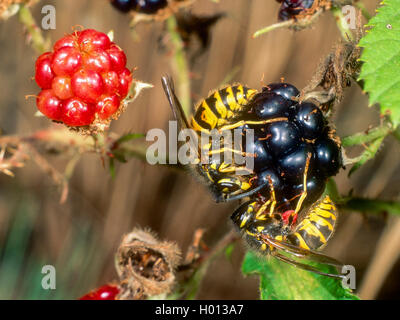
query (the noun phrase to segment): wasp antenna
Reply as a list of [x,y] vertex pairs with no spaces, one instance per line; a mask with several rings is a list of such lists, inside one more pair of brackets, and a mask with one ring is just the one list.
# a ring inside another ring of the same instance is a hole
[[168,75],[164,75],[161,79],[164,91],[168,99],[168,101],[175,117],[177,120],[181,129],[183,129],[190,128],[184,112],[182,107],[175,93],[174,87],[174,83],[172,77]]

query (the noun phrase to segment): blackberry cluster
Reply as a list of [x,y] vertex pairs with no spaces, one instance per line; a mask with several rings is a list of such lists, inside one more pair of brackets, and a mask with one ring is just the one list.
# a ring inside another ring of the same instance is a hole
[[289,119],[285,121],[276,121],[263,126],[257,125],[246,125],[243,130],[249,128],[254,129],[254,141],[251,145],[243,143],[247,152],[256,154],[254,161],[254,168],[257,178],[254,182],[254,186],[258,186],[267,182],[271,179],[278,202],[287,204],[287,210],[292,209],[298,201],[291,201],[299,196],[303,190],[304,174],[308,155],[311,155],[307,176],[307,196],[305,206],[315,203],[322,194],[328,177],[336,175],[342,165],[340,146],[334,139],[333,131],[329,128],[328,123],[320,109],[315,104],[308,102],[299,103],[292,99],[299,94],[298,88],[286,83],[275,83],[269,85],[254,97],[250,104],[250,111],[247,116],[249,120],[265,120],[283,117]]
[[281,5],[278,16],[279,20],[283,21],[288,20],[293,18],[302,12],[303,10],[311,8],[314,2],[314,0],[277,0]]
[[132,10],[140,13],[149,14],[154,14],[159,10],[165,8],[168,4],[168,0],[111,0],[111,4],[120,11],[124,12],[128,12]]

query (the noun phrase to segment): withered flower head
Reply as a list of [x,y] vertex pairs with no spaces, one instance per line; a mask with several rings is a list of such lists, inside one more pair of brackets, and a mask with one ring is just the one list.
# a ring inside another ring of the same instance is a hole
[[115,263],[117,272],[120,278],[120,282],[121,292],[118,299],[144,299],[151,296],[170,293],[175,283],[175,269],[179,263],[181,258],[181,252],[178,246],[172,242],[158,240],[149,230],[135,229],[130,233],[125,235],[117,252]]

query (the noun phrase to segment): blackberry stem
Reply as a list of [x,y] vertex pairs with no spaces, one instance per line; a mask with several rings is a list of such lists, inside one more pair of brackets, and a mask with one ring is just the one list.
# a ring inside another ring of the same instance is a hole
[[45,39],[43,35],[41,30],[36,23],[29,8],[21,4],[19,11],[19,20],[26,28],[28,32],[31,37],[32,45],[33,49],[38,53],[41,54],[49,50],[50,46],[50,42],[49,39]]

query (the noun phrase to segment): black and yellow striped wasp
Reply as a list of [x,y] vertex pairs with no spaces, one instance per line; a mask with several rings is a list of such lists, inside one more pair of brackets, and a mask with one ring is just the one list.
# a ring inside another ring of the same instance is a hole
[[308,161],[307,163],[304,178],[304,189],[297,203],[295,210],[287,210],[282,212],[277,204],[272,184],[271,185],[270,199],[252,199],[244,203],[232,214],[231,218],[239,232],[251,248],[262,254],[269,254],[277,259],[303,269],[322,275],[334,278],[344,278],[341,274],[323,272],[303,261],[311,261],[333,266],[341,270],[343,264],[330,257],[316,252],[324,247],[333,234],[337,223],[338,213],[336,207],[328,195],[312,205],[308,210],[303,210],[302,206],[307,194],[307,179]]
[[[190,125],[187,119],[180,103],[176,96],[173,83],[171,77],[163,77],[162,80],[163,87],[175,117],[177,119],[180,129],[192,129],[198,137],[204,136],[209,137],[205,143],[201,142],[196,151],[198,158],[198,164],[192,168],[197,175],[201,176],[203,180],[208,186],[217,202],[224,201],[229,201],[242,198],[253,194],[266,187],[267,183],[261,184],[256,187],[252,186],[251,181],[255,178],[256,174],[251,170],[245,166],[241,166],[234,162],[227,162],[219,159],[215,161],[211,158],[205,163],[201,163],[200,159],[205,152],[209,157],[216,153],[221,154],[226,152],[237,153],[243,156],[253,156],[241,150],[244,148],[235,148],[228,144],[228,147],[222,143],[223,137],[218,143],[218,147],[212,149],[212,135],[217,136],[226,132],[231,132],[235,129],[245,132],[248,125],[258,125],[287,120],[287,118],[281,117],[268,120],[258,120],[246,116],[249,112],[249,103],[258,91],[239,84],[224,87],[209,94],[207,98],[200,101],[195,108],[195,112],[191,119]],[[242,170],[246,173],[242,175],[235,174],[238,170]]]
[[[263,193],[260,187],[253,188],[249,182],[252,175],[236,177],[231,165],[221,162],[217,163],[199,164],[193,169],[202,176],[217,199],[228,200],[250,198],[233,213],[231,218],[235,225],[246,241],[252,248],[261,253],[268,253],[280,260],[309,271],[335,278],[343,278],[343,276],[335,273],[325,273],[312,266],[308,265],[305,261],[312,261],[330,265],[340,268],[342,264],[334,259],[316,252],[325,245],[334,232],[337,219],[337,210],[330,198],[326,197],[313,205],[307,211],[303,204],[307,196],[307,174],[311,156],[309,153],[303,176],[303,190],[299,196],[294,210],[284,210],[277,199],[271,177],[267,177],[266,182],[269,190],[265,192],[266,185],[262,185]],[[253,125],[264,124],[274,121],[285,121],[281,118],[269,120],[259,120],[246,117],[250,101],[257,91],[240,85],[229,86],[213,92],[198,104],[189,125],[181,105],[174,91],[174,86],[170,77],[162,77],[162,83],[169,103],[181,129],[194,129],[196,134],[203,133],[208,134],[215,129],[222,131]],[[209,144],[200,145],[198,152],[199,156],[203,148],[209,150]],[[265,198],[263,194],[270,198]]]

